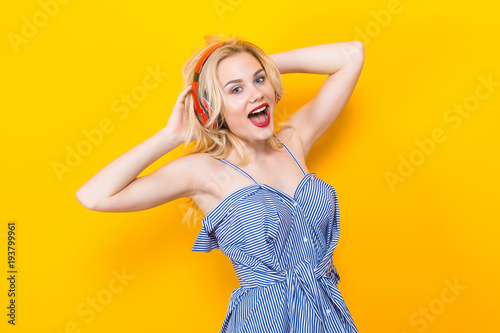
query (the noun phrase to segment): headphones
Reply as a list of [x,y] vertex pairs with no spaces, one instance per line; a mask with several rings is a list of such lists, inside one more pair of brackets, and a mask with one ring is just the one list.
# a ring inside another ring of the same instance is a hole
[[[198,82],[201,70],[206,61],[213,51],[219,47],[227,43],[226,41],[217,43],[208,49],[203,53],[195,66],[191,92],[192,92],[193,105],[198,119],[203,126],[207,125],[213,113],[207,100],[203,97],[200,102],[198,91]],[[212,125],[211,129],[214,130],[222,125],[220,119],[216,119]],[[275,91],[276,104],[280,99],[280,95],[279,97]],[[249,42],[245,42],[252,45],[257,47],[257,46]]]
[[[203,53],[195,67],[194,71],[194,75],[192,85],[192,95],[194,108],[199,121],[205,127],[209,121],[209,119],[212,114],[212,110],[209,105],[206,99],[203,97],[201,104],[198,95],[198,81],[201,70],[203,66],[207,59],[214,50],[220,46],[224,45],[227,42],[221,42],[214,45],[208,49]],[[211,129],[213,130],[217,129],[220,125],[218,118],[213,124]]]

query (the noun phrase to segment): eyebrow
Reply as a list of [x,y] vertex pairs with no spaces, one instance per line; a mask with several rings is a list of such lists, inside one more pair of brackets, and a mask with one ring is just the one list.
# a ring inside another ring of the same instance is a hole
[[[232,83],[242,82],[242,80],[240,79],[229,80],[225,85],[224,88],[228,85]],[[260,69],[256,71],[253,75],[254,76],[258,75],[261,72],[265,70],[262,68],[260,68]]]

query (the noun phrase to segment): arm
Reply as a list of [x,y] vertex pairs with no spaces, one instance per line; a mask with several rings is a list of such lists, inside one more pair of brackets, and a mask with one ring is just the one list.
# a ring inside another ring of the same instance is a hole
[[314,144],[326,131],[336,119],[348,101],[359,78],[364,61],[364,45],[359,41],[342,42],[318,45],[296,49],[269,55],[281,73],[302,73],[327,74],[328,76],[315,97],[295,112],[290,121],[295,128],[303,146],[304,156],[306,156]]
[[147,209],[181,197],[191,195],[194,190],[193,182],[190,176],[194,174],[191,169],[193,156],[184,156],[166,164],[152,173],[142,177],[136,178],[145,168],[162,156],[175,148],[184,141],[184,135],[187,128],[187,118],[184,113],[184,98],[190,89],[190,85],[180,94],[167,125],[154,135],[117,158],[103,168],[77,190],[76,195],[78,201],[86,208],[97,211],[117,212],[132,211]]

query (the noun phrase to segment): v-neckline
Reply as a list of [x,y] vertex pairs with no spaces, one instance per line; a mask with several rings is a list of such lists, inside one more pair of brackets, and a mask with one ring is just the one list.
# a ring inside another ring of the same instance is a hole
[[213,212],[220,206],[228,200],[241,192],[245,192],[250,189],[254,187],[267,189],[277,193],[288,199],[290,201],[294,203],[296,202],[297,196],[299,191],[304,185],[306,180],[310,179],[312,176],[316,176],[316,172],[311,172],[303,176],[303,177],[298,184],[294,192],[293,197],[286,193],[280,190],[269,185],[263,183],[259,183],[255,182],[254,184],[250,184],[237,189],[231,192],[227,195],[213,207],[210,211],[206,213],[203,219],[205,219],[210,215],[214,214]]
[[307,177],[308,179],[310,175],[315,175],[315,173],[313,172],[311,173],[305,174],[299,182],[293,194],[293,196],[291,196],[283,191],[276,188],[272,186],[262,183],[258,183],[256,184],[261,185],[281,194],[288,198],[292,201],[296,201],[297,197],[297,193],[302,184]]

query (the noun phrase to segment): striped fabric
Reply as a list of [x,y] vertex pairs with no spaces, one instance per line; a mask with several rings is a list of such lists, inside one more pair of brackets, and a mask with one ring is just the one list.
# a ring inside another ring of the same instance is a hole
[[270,332],[323,333],[358,332],[348,309],[337,287],[340,278],[332,261],[332,255],[339,237],[339,215],[336,191],[332,186],[316,177],[315,173],[306,174],[289,149],[283,144],[304,175],[297,188],[293,197],[268,185],[258,183],[244,171],[224,159],[220,160],[255,182],[229,194],[203,218],[201,230],[193,246],[192,251],[208,252],[218,248],[231,260],[240,283],[240,288],[235,289],[230,297],[227,313],[222,325],[221,333],[257,333]]

